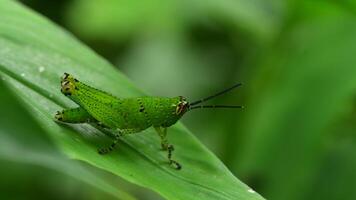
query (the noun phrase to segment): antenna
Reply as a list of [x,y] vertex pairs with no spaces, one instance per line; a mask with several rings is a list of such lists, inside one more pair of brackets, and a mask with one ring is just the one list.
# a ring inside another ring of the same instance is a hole
[[[192,103],[190,103],[190,106],[194,106],[189,109],[200,108],[205,108],[203,107],[210,108],[225,108],[229,107],[228,108],[232,107],[236,108],[233,106],[223,106],[217,105],[212,107],[208,106],[210,107],[205,106],[201,107],[202,106],[195,106],[193,105],[199,104],[203,102],[207,101],[221,95],[226,93],[242,85],[243,84],[239,83],[234,85],[233,86],[222,91],[210,96],[200,100],[196,101],[195,101]],[[241,108],[241,107],[242,106],[238,107]]]
[[244,106],[236,105],[197,105],[199,106],[194,106],[189,108],[189,110],[201,108],[242,108],[243,110]]

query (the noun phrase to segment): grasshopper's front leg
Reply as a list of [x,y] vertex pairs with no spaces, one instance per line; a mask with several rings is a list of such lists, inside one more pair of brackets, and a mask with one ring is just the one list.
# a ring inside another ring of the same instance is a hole
[[169,164],[174,166],[177,170],[180,170],[182,167],[178,162],[172,159],[172,153],[174,150],[174,146],[171,144],[169,144],[167,138],[166,139],[167,133],[167,128],[163,128],[163,130],[159,127],[154,127],[161,139],[161,146],[163,150],[167,150],[168,152],[168,156]]
[[57,111],[56,116],[55,114],[55,119],[61,122],[70,123],[82,123],[97,122],[86,110],[81,107],[77,107],[79,108],[70,109],[66,109],[62,111]]

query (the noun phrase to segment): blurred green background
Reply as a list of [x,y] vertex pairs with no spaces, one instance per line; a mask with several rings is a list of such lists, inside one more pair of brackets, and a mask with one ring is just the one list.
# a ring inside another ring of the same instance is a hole
[[[245,110],[202,110],[189,113],[182,121],[205,145],[215,153],[238,178],[256,190],[267,199],[283,200],[288,199],[356,199],[356,39],[356,1],[348,0],[337,1],[317,0],[313,1],[273,0],[142,0],[138,1],[126,0],[21,0],[24,4],[42,14],[66,29],[112,63],[141,88],[155,96],[173,96],[182,95],[192,100],[204,97],[238,82],[244,83],[244,87],[211,102],[218,104],[239,104],[247,106]],[[9,192],[9,197],[16,195],[19,199],[35,197],[40,193],[43,198],[74,199],[106,199],[111,197],[71,178],[60,175],[58,171],[44,170],[37,165],[26,163],[18,165],[7,161],[8,155],[4,154],[0,160],[0,170],[8,172],[6,176],[1,177],[1,187]],[[113,177],[113,184],[118,183],[139,199],[161,199],[157,194]],[[18,184],[31,186],[14,189]],[[107,173],[96,169],[89,169],[103,174]]]

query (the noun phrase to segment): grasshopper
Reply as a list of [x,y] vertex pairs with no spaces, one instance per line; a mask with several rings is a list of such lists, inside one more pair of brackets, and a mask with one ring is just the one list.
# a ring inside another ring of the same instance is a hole
[[107,129],[115,132],[113,142],[109,147],[97,149],[99,154],[105,154],[111,152],[118,142],[120,137],[130,134],[137,133],[153,126],[161,140],[161,147],[168,152],[168,160],[170,165],[177,169],[183,168],[178,162],[172,159],[172,153],[175,147],[167,141],[167,128],[173,125],[188,111],[201,108],[242,108],[242,106],[232,105],[197,105],[206,101],[221,95],[241,85],[240,83],[218,93],[203,99],[189,103],[185,97],[180,96],[171,98],[161,97],[147,97],[125,98],[119,98],[100,90],[96,89],[81,82],[68,73],[64,73],[61,79],[61,92],[66,96],[80,106],[76,108],[56,112],[55,119],[60,122],[71,123],[89,123],[94,125],[98,128],[103,130]]

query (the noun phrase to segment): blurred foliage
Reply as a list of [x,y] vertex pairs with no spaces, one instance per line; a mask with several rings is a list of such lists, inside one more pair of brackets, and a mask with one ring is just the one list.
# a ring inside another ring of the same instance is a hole
[[[241,158],[236,165],[247,171],[258,174],[260,179],[268,181],[265,188],[273,198],[280,199],[288,199],[292,196],[296,199],[309,199],[306,191],[310,188],[316,189],[312,182],[329,147],[324,144],[330,142],[337,146],[335,139],[331,139],[330,134],[340,134],[341,129],[334,133],[329,131],[333,122],[344,115],[352,114],[352,104],[356,89],[356,59],[353,55],[356,51],[356,36],[355,22],[348,13],[332,12],[326,15],[324,10],[322,16],[299,18],[294,27],[284,32],[263,61],[260,71],[256,75],[255,87],[251,92],[249,104],[250,111],[246,119],[245,129],[248,136],[245,141],[245,148]],[[281,185],[281,181],[290,183]],[[311,6],[308,2],[306,7]]]
[[356,194],[353,189],[356,182],[356,146],[355,127],[356,51],[356,1],[350,0],[334,1],[328,0],[302,1],[262,0],[187,0],[165,1],[161,0],[147,1],[111,0],[76,0],[58,1],[54,4],[41,0],[27,0],[25,3],[68,29],[99,53],[116,65],[138,85],[153,95],[169,96],[184,95],[194,100],[226,87],[236,82],[243,82],[245,86],[237,91],[211,102],[216,103],[244,104],[247,108],[242,111],[220,110],[198,111],[185,116],[183,121],[197,136],[204,143],[218,155],[235,175],[258,191],[268,199],[356,199]]

